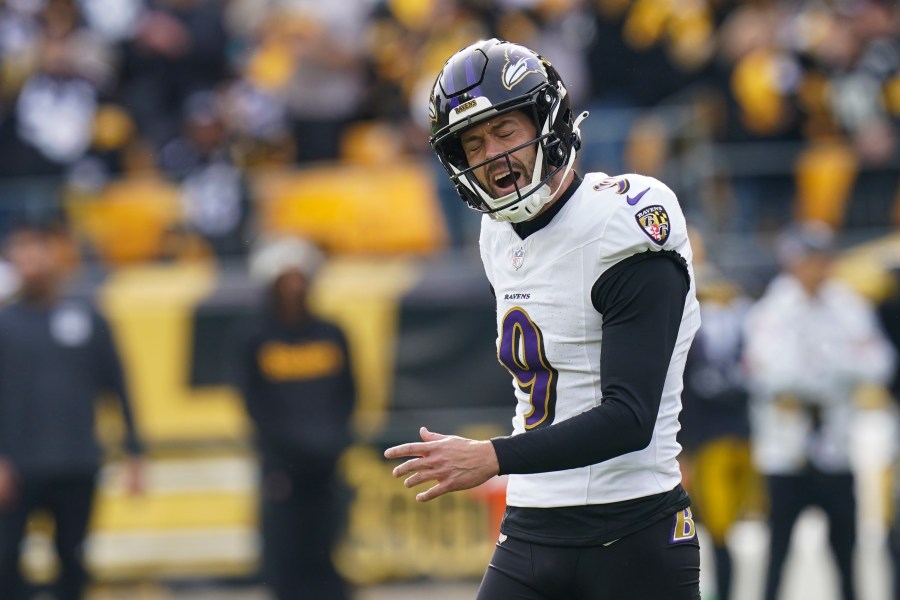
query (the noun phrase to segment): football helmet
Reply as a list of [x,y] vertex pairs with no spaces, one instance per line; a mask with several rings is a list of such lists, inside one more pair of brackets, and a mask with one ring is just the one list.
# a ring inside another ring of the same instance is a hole
[[[458,193],[469,207],[499,221],[521,222],[533,217],[554,198],[557,191],[550,188],[549,181],[563,169],[563,179],[572,167],[581,143],[579,125],[586,112],[573,119],[567,91],[555,68],[546,59],[524,46],[496,39],[477,41],[451,56],[436,79],[430,99],[429,114],[431,125],[430,145],[449,175]],[[533,140],[469,166],[459,135],[470,127],[514,110],[521,110],[533,120],[537,134]],[[530,145],[536,145],[536,158],[530,182],[521,186],[516,182],[514,191],[495,199],[477,180],[475,170],[494,161],[506,161],[510,172],[514,169],[511,154]]]

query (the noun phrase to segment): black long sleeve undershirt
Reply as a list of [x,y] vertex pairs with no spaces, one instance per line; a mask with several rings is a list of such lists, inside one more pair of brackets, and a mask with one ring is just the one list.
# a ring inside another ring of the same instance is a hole
[[519,435],[491,439],[498,458],[500,474],[521,474],[556,471],[592,465],[646,447],[652,437],[665,380],[676,341],[690,282],[684,261],[678,254],[665,252],[648,252],[627,258],[600,276],[591,289],[594,308],[603,315],[603,347],[600,365],[602,404],[567,420]]

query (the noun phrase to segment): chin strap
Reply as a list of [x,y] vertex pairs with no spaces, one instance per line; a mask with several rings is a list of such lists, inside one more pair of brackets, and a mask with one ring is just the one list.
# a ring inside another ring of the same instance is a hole
[[589,115],[589,111],[583,111],[575,118],[572,129],[578,140],[579,145],[581,141],[580,125]]

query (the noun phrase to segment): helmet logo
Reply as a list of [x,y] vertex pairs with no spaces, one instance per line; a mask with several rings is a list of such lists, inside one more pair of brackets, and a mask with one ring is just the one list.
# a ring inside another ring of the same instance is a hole
[[435,97],[433,92],[432,92],[429,103],[428,110],[429,114],[429,118],[432,123],[437,123],[437,115],[436,102]]
[[505,88],[510,90],[526,78],[527,74],[534,73],[546,76],[546,71],[539,57],[521,48],[514,47],[506,50],[505,55],[506,63],[503,68],[501,75],[502,82]]
[[473,99],[463,103],[454,109],[455,114],[459,114],[468,110],[475,107],[477,104],[476,100]]

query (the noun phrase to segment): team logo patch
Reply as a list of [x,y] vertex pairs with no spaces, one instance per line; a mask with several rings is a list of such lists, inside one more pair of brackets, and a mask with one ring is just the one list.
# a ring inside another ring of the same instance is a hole
[[546,76],[546,71],[540,59],[537,55],[515,48],[506,50],[505,57],[506,61],[501,74],[502,83],[506,89],[510,90],[526,78],[529,73],[537,73]]
[[647,236],[655,243],[661,246],[665,244],[670,234],[670,219],[664,207],[660,205],[652,205],[641,210],[635,214],[635,219]]
[[670,543],[676,543],[688,541],[694,539],[696,535],[696,527],[692,516],[692,512],[690,508],[686,508],[677,512],[674,516],[674,520]]
[[525,258],[525,251],[524,247],[520,247],[513,251],[512,258],[512,264],[515,270],[519,270],[523,266]]

